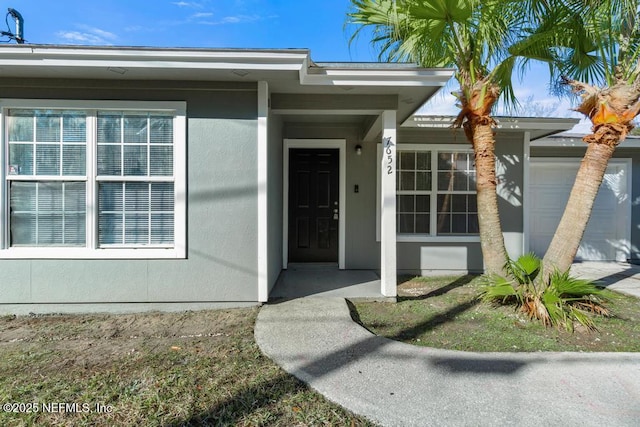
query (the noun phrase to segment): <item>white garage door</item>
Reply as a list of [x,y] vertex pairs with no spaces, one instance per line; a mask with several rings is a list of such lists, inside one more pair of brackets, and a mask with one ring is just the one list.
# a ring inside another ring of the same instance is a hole
[[[630,223],[629,162],[622,159],[611,159],[593,208],[592,214],[576,257],[577,260],[606,261],[626,261],[629,257]],[[566,205],[580,163],[580,159],[532,159],[530,166],[530,249],[538,255],[543,256],[552,238]]]

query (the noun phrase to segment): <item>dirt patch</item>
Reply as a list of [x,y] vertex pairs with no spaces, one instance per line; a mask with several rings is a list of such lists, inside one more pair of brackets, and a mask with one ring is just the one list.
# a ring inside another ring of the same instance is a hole
[[[0,373],[0,402],[19,404],[14,411],[0,411],[0,425],[210,425],[371,425],[367,420],[356,416],[329,402],[283,371],[260,352],[253,338],[253,329],[258,308],[249,309],[115,315],[7,316],[0,318]],[[101,412],[97,408],[111,408]]]
[[223,334],[229,327],[238,321],[238,311],[229,310],[227,311],[209,311],[174,313],[161,313],[157,312],[141,314],[111,315],[57,315],[35,316],[5,316],[0,319],[0,342],[10,342],[21,341],[25,342],[88,339],[143,338],[162,338],[173,337],[180,338],[198,336],[211,336]]
[[162,346],[191,348],[206,340],[210,345],[212,340],[229,337],[229,326],[237,321],[237,313],[231,312],[205,312],[132,314],[128,315],[82,315],[78,316],[58,315],[16,317],[6,315],[0,322],[0,348],[12,347],[14,343],[22,343],[25,349],[32,352],[45,349],[50,352],[51,369],[78,367],[89,369],[111,363],[112,359],[131,356],[142,349],[153,350]]

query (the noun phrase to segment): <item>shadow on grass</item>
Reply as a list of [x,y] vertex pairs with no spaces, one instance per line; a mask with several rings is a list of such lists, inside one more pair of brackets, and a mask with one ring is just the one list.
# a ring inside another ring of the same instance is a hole
[[[211,425],[219,426],[238,425],[269,425],[275,423],[283,426],[283,421],[289,421],[296,425],[346,425],[357,426],[374,424],[348,412],[341,414],[332,409],[327,410],[317,409],[317,416],[312,413],[305,413],[301,410],[299,419],[295,416],[290,416],[288,420],[280,420],[286,417],[286,412],[293,409],[285,406],[281,401],[296,394],[311,389],[303,383],[323,377],[380,351],[390,340],[375,335],[371,335],[363,340],[353,342],[320,358],[314,359],[295,369],[295,376],[281,373],[272,379],[261,381],[253,385],[229,394],[228,398],[213,405],[209,410],[194,415],[188,419],[167,424],[171,426],[188,426]],[[404,357],[396,355],[395,362],[401,362]],[[295,402],[300,400],[292,399],[292,407]]]
[[414,326],[402,330],[395,335],[388,337],[391,339],[401,341],[413,340],[426,332],[436,328],[440,325],[452,320],[458,315],[472,308],[481,302],[477,299],[472,299],[470,301],[457,305],[442,313],[436,315]]
[[[452,320],[458,315],[472,308],[480,303],[480,300],[474,298],[466,302],[457,305],[442,313],[437,314],[414,326],[404,329],[392,336],[388,336],[389,339],[400,341],[407,341],[415,339],[426,332],[431,330],[447,322]],[[470,283],[478,275],[465,275],[442,287],[434,290],[424,295],[413,297],[406,297],[398,298],[398,303],[405,301],[423,300],[430,297],[434,297],[442,295],[454,289]],[[373,334],[377,333],[367,327],[362,320],[356,307],[353,302],[347,299],[346,301],[350,314],[352,320],[359,325]]]
[[435,297],[442,295],[452,290],[465,285],[469,283],[479,275],[475,275],[467,274],[469,275],[462,276],[458,278],[454,281],[444,286],[437,289],[431,291],[423,295],[415,296],[403,296],[397,298],[398,302],[406,301],[419,300],[423,300],[428,298]]
[[[275,405],[282,399],[289,395],[304,391],[307,387],[302,382],[287,374],[281,373],[274,378],[262,381],[250,387],[240,390],[214,405],[206,412],[195,414],[188,419],[167,424],[169,426],[200,426],[204,425],[225,426],[242,424],[246,423],[252,425],[264,424],[264,420],[259,423],[260,414],[257,413],[262,409]],[[246,416],[255,415],[256,420],[243,420]],[[280,411],[285,412],[286,408],[280,407]]]

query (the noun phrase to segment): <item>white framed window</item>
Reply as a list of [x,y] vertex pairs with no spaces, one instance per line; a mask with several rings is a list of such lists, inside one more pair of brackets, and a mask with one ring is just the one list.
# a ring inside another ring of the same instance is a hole
[[0,258],[185,258],[186,236],[186,104],[180,102],[6,100],[0,102],[3,143],[2,180],[0,200],[3,220],[0,229]]
[[[468,146],[454,145],[399,144],[397,148],[396,191],[396,224],[398,241],[459,241],[475,242],[479,240],[476,194],[476,176],[473,152]],[[378,219],[380,207],[378,202]]]

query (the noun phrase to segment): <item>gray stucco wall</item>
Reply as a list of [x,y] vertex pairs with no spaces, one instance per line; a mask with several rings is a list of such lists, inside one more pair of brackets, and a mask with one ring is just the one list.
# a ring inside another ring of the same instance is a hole
[[[21,82],[21,87],[13,86],[10,81],[0,82],[0,97],[5,98],[187,101],[187,259],[177,260],[0,260],[3,279],[0,283],[0,304],[72,303],[116,303],[253,302],[257,301],[257,92],[254,84],[238,85],[199,83],[72,81],[31,81]],[[127,304],[101,305],[101,310],[119,310]],[[46,306],[38,306],[34,311],[47,311]],[[66,310],[63,306],[56,305],[54,310]]]
[[[631,199],[631,244],[630,257],[633,262],[640,262],[640,148],[626,148],[623,141],[614,153],[614,158],[630,158],[632,161],[632,176]],[[583,157],[586,150],[586,146],[560,148],[550,147],[531,147],[531,157],[570,157],[580,159]]]

